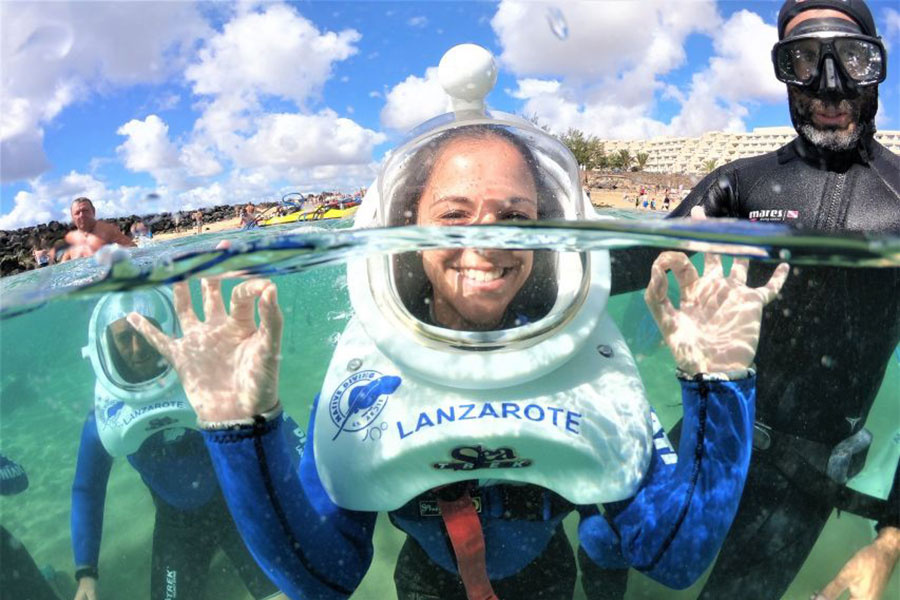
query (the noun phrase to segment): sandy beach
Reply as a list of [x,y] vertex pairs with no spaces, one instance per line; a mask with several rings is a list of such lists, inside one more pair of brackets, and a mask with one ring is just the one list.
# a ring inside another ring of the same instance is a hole
[[[608,208],[621,209],[644,212],[644,209],[636,209],[634,205],[634,199],[637,195],[635,191],[619,189],[615,190],[596,188],[592,188],[589,190],[592,203],[596,208]],[[655,193],[648,193],[648,198],[653,198],[656,200],[657,212],[661,211],[663,196],[661,192]],[[669,210],[673,210],[679,205],[680,201],[673,197]],[[630,199],[628,201],[623,198],[626,193]]]
[[[216,222],[203,224],[203,233],[208,233],[236,229],[240,228],[240,217],[232,218]],[[182,228],[176,232],[154,233],[153,240],[164,240],[187,237],[192,235],[196,235],[196,227],[192,226],[188,228]]]
[[[635,210],[633,198],[634,192],[628,192],[632,200],[625,201],[622,196],[627,192],[621,189],[615,190],[596,188],[590,188],[590,195],[594,206],[598,208],[609,208]],[[212,223],[204,223],[203,228],[203,233],[211,233],[229,230],[237,230],[240,226],[240,217],[236,217]],[[183,228],[176,232],[154,233],[154,240],[164,240],[187,237],[196,234],[196,230],[193,226],[188,228]],[[661,208],[662,197],[657,197],[657,206]],[[678,204],[673,202],[672,209]]]

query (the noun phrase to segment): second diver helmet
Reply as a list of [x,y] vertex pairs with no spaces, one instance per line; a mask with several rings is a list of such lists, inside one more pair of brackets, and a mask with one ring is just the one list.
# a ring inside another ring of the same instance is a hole
[[143,315],[168,336],[176,336],[179,332],[171,293],[161,288],[108,294],[97,302],[90,320],[87,345],[82,349],[82,356],[90,360],[96,379],[95,387],[94,410],[99,436],[106,450],[113,456],[124,456],[137,451],[146,438],[161,430],[173,428],[196,428],[196,415],[187,400],[174,368],[128,323],[125,317],[133,311]]
[[[507,239],[492,249],[490,237],[464,238],[478,230],[456,227],[425,230],[441,236],[432,249],[359,259],[348,263],[348,287],[355,316],[340,339],[327,373],[316,414],[314,442],[320,478],[335,503],[352,510],[393,510],[427,490],[458,481],[483,477],[545,486],[576,504],[622,500],[633,494],[643,476],[651,453],[651,416],[639,375],[625,341],[605,310],[611,281],[608,251],[591,252],[517,249]],[[520,221],[584,221],[598,218],[582,190],[577,162],[562,142],[522,118],[486,109],[484,99],[496,81],[496,65],[487,50],[468,44],[452,48],[440,62],[439,77],[455,109],[420,126],[385,159],[375,185],[370,188],[356,217],[356,227],[491,225]],[[509,228],[513,235],[542,230]]]

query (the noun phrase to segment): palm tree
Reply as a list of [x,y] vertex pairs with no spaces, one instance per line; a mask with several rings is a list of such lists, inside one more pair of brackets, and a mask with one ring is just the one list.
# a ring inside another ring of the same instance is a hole
[[634,159],[630,154],[630,152],[626,149],[621,149],[618,154],[621,167],[626,171],[629,169]]
[[716,167],[717,159],[710,159],[702,162],[702,168],[704,173],[708,173],[714,170]]
[[643,171],[649,159],[649,154],[644,152],[636,154],[636,158],[637,164],[639,171]]
[[604,147],[600,139],[593,135],[588,135],[581,131],[570,127],[560,138],[563,143],[567,146],[574,156],[579,165],[585,170],[591,170],[597,167],[602,163],[604,156]]

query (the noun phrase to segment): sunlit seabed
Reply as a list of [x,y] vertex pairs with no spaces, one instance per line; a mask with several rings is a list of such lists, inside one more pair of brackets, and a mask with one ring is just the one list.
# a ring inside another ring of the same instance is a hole
[[[590,228],[534,228],[508,227],[350,232],[346,223],[193,236],[137,249],[127,261],[108,260],[105,266],[88,259],[0,280],[3,319],[0,331],[0,450],[26,468],[31,484],[24,494],[0,498],[0,522],[23,542],[40,565],[71,573],[73,568],[69,529],[70,494],[81,428],[92,403],[93,374],[87,361],[80,359],[93,303],[99,293],[208,274],[235,272],[268,274],[277,282],[286,325],[283,340],[284,364],[280,384],[285,409],[300,423],[305,423],[336,341],[351,315],[345,280],[345,261],[360,255],[445,246],[533,247],[576,250],[624,247],[637,244],[702,249],[731,239],[735,253],[808,264],[900,266],[900,240],[894,238],[796,236],[779,226],[760,227],[737,223],[685,227],[634,216],[625,211],[610,213],[621,219]],[[100,569],[102,598],[147,599],[154,508],[144,484],[125,460],[117,460],[109,482]],[[680,396],[673,365],[638,292],[613,298],[608,307],[635,355],[650,397],[667,428],[680,418]],[[804,600],[830,578],[850,555],[872,538],[871,523],[849,514],[834,515],[786,598]],[[897,408],[900,403],[900,350],[891,364],[867,425],[876,437],[863,478],[879,475],[871,465],[900,445]],[[392,572],[403,535],[382,518],[375,534],[376,554],[372,568],[354,598],[394,598]],[[215,563],[222,575],[210,578],[210,597],[232,600],[248,598],[226,559]],[[695,598],[700,584],[681,593],[668,590],[637,574],[632,574],[628,598]],[[900,577],[895,573],[886,597],[899,597]],[[230,251],[213,250],[222,238],[233,242]],[[574,541],[575,521],[572,517],[566,522]]]

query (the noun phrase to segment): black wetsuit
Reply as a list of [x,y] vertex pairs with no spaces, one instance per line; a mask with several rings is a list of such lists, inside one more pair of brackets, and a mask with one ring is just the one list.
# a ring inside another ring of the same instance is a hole
[[[826,462],[832,447],[863,427],[894,350],[900,340],[900,268],[802,267],[794,267],[779,297],[765,309],[756,361],[758,369],[757,420],[778,432],[796,437],[795,449],[812,463]],[[900,158],[869,137],[855,149],[845,153],[822,153],[799,137],[777,151],[722,166],[702,180],[671,216],[687,216],[691,208],[702,203],[708,216],[784,222],[819,231],[865,231],[900,235]],[[756,449],[739,511],[701,598],[780,598],[805,560],[836,503],[786,475],[770,450]],[[613,252],[613,294],[643,288],[649,279],[649,264],[659,251],[642,249]],[[754,287],[766,283],[775,265],[752,263],[747,282]],[[810,464],[793,461],[800,471],[813,471]],[[897,524],[895,514],[881,521]]]
[[[58,596],[51,587],[32,557],[21,541],[4,527],[0,525],[0,600],[59,600]],[[0,496],[11,496],[25,491],[28,487],[28,478],[24,470],[20,465],[0,454]]]

